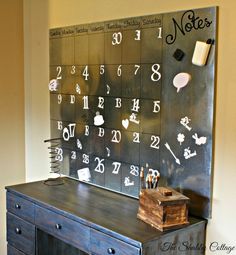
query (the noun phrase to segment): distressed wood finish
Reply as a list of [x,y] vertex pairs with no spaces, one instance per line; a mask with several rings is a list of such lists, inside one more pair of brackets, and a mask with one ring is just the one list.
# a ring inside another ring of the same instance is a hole
[[34,225],[23,220],[15,216],[10,213],[7,213],[7,239],[8,243],[19,250],[28,255],[34,255],[35,253],[35,227]]
[[92,254],[108,254],[127,255],[139,255],[140,253],[140,249],[124,242],[118,240],[100,232],[92,229],[91,234],[91,250]]
[[73,220],[71,220],[65,217],[55,213],[49,210],[36,206],[35,215],[35,223],[37,227],[54,236],[84,251],[89,251],[90,235],[90,228],[83,225]]
[[[183,242],[187,239],[193,245],[200,243],[205,246],[205,221],[194,218],[190,218],[190,225],[180,230],[174,231],[161,232],[140,220],[136,218],[139,204],[138,200],[105,190],[67,178],[63,178],[64,185],[51,187],[43,184],[43,181],[12,186],[6,188],[8,192],[8,200],[13,197],[22,199],[28,203],[33,208],[31,220],[35,212],[35,225],[28,223],[20,218],[9,213],[14,220],[8,220],[8,234],[12,239],[8,238],[9,244],[22,251],[21,246],[31,247],[33,251],[29,253],[23,252],[28,255],[40,254],[44,255],[43,250],[44,246],[48,246],[46,253],[51,255],[55,254],[62,255],[65,249],[79,255],[85,254],[101,255],[112,254],[114,248],[116,255],[166,255],[173,254],[173,251],[163,251],[163,242],[174,241]],[[12,222],[17,223],[24,222],[33,227],[28,233],[27,238],[18,241],[11,229],[15,227]],[[185,255],[191,255],[192,251],[186,251]],[[38,229],[35,237],[34,228]],[[10,247],[8,255],[13,252]],[[61,226],[56,229],[57,223]],[[64,245],[59,243],[63,241]],[[30,232],[33,228],[33,233]]]
[[49,234],[48,234],[43,231],[39,229],[37,231],[37,242],[41,245],[38,245],[36,254],[39,255],[88,255],[88,253],[86,253],[74,247],[69,244],[62,241]]
[[23,255],[25,254],[20,251],[9,245],[7,247],[7,254],[10,255]]
[[7,210],[12,213],[29,222],[34,223],[34,204],[25,199],[22,198],[18,196],[8,192],[7,195]]
[[189,224],[188,217],[188,205],[189,199],[185,196],[178,192],[170,188],[159,187],[158,190],[154,189],[145,189],[141,191],[140,196],[140,203],[138,212],[137,217],[147,223],[161,231],[179,228]]

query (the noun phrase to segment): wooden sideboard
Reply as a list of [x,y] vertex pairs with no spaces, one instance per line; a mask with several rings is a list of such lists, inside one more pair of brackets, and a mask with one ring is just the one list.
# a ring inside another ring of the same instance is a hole
[[64,177],[64,185],[54,186],[47,186],[42,181],[6,187],[7,193],[7,229],[8,255],[84,255],[88,254],[99,255],[113,254],[120,255],[146,255],[177,254],[195,255],[204,254],[205,240],[205,231],[206,221],[190,217],[190,225],[181,229],[164,232],[160,232],[137,218],[138,204],[138,200]]

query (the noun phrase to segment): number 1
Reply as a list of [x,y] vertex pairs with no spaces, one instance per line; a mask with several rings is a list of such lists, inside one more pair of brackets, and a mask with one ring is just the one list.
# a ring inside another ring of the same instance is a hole
[[158,30],[158,39],[162,39],[162,27],[159,27]]

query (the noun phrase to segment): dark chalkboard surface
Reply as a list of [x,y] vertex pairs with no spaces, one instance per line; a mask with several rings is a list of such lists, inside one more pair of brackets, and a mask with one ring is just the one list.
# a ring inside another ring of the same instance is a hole
[[139,180],[140,168],[158,170],[161,175],[161,185],[171,185],[191,198],[190,212],[196,215],[209,217],[211,213],[213,125],[214,105],[216,25],[216,7],[124,19],[52,29],[50,31],[50,96],[51,138],[60,138],[55,150],[57,154],[55,158],[59,161],[61,173],[81,180],[131,196],[138,197],[140,186]]

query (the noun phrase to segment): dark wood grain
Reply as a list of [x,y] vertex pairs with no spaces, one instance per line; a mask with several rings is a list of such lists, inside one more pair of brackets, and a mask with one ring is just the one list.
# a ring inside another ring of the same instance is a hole
[[16,248],[24,253],[28,255],[34,255],[35,253],[35,226],[32,224],[27,222],[22,219],[18,218],[18,217],[11,214],[12,213],[7,213],[7,240],[10,245]]
[[7,254],[10,255],[26,255],[20,251],[9,245],[7,247]]
[[88,253],[86,253],[68,244],[45,232],[38,229],[37,232],[37,255],[88,255]]
[[35,213],[35,223],[37,227],[54,236],[64,241],[69,243],[73,246],[78,248],[84,251],[89,251],[90,239],[90,228],[63,216],[55,213],[49,210],[36,206]]
[[30,222],[34,223],[34,203],[31,202],[22,198],[11,193],[7,193],[7,210],[12,213]]
[[[82,223],[111,236],[119,239],[127,243],[140,247],[145,243],[151,240],[158,240],[164,235],[171,233],[171,230],[164,233],[155,229],[138,219],[137,220],[137,215],[139,203],[138,200],[92,186],[68,178],[64,178],[64,185],[56,186],[50,186],[44,185],[42,181],[38,182],[24,184],[7,187],[7,190],[32,201],[39,205],[49,209],[55,212],[68,217],[74,220]],[[190,218],[190,224],[201,224],[205,225],[205,221],[192,218]]]
[[[171,188],[166,188],[160,187],[157,189],[143,189],[140,194],[140,199],[139,208],[138,212],[137,217],[147,223],[161,231],[166,231],[166,230],[179,228],[189,224],[188,219],[188,208],[187,204],[189,201],[189,199]],[[169,194],[166,196],[167,192]]]
[[108,254],[125,255],[139,255],[140,253],[140,249],[124,242],[118,240],[100,232],[95,230],[91,230],[91,250],[92,254],[96,254],[100,255],[100,254],[104,255]]

